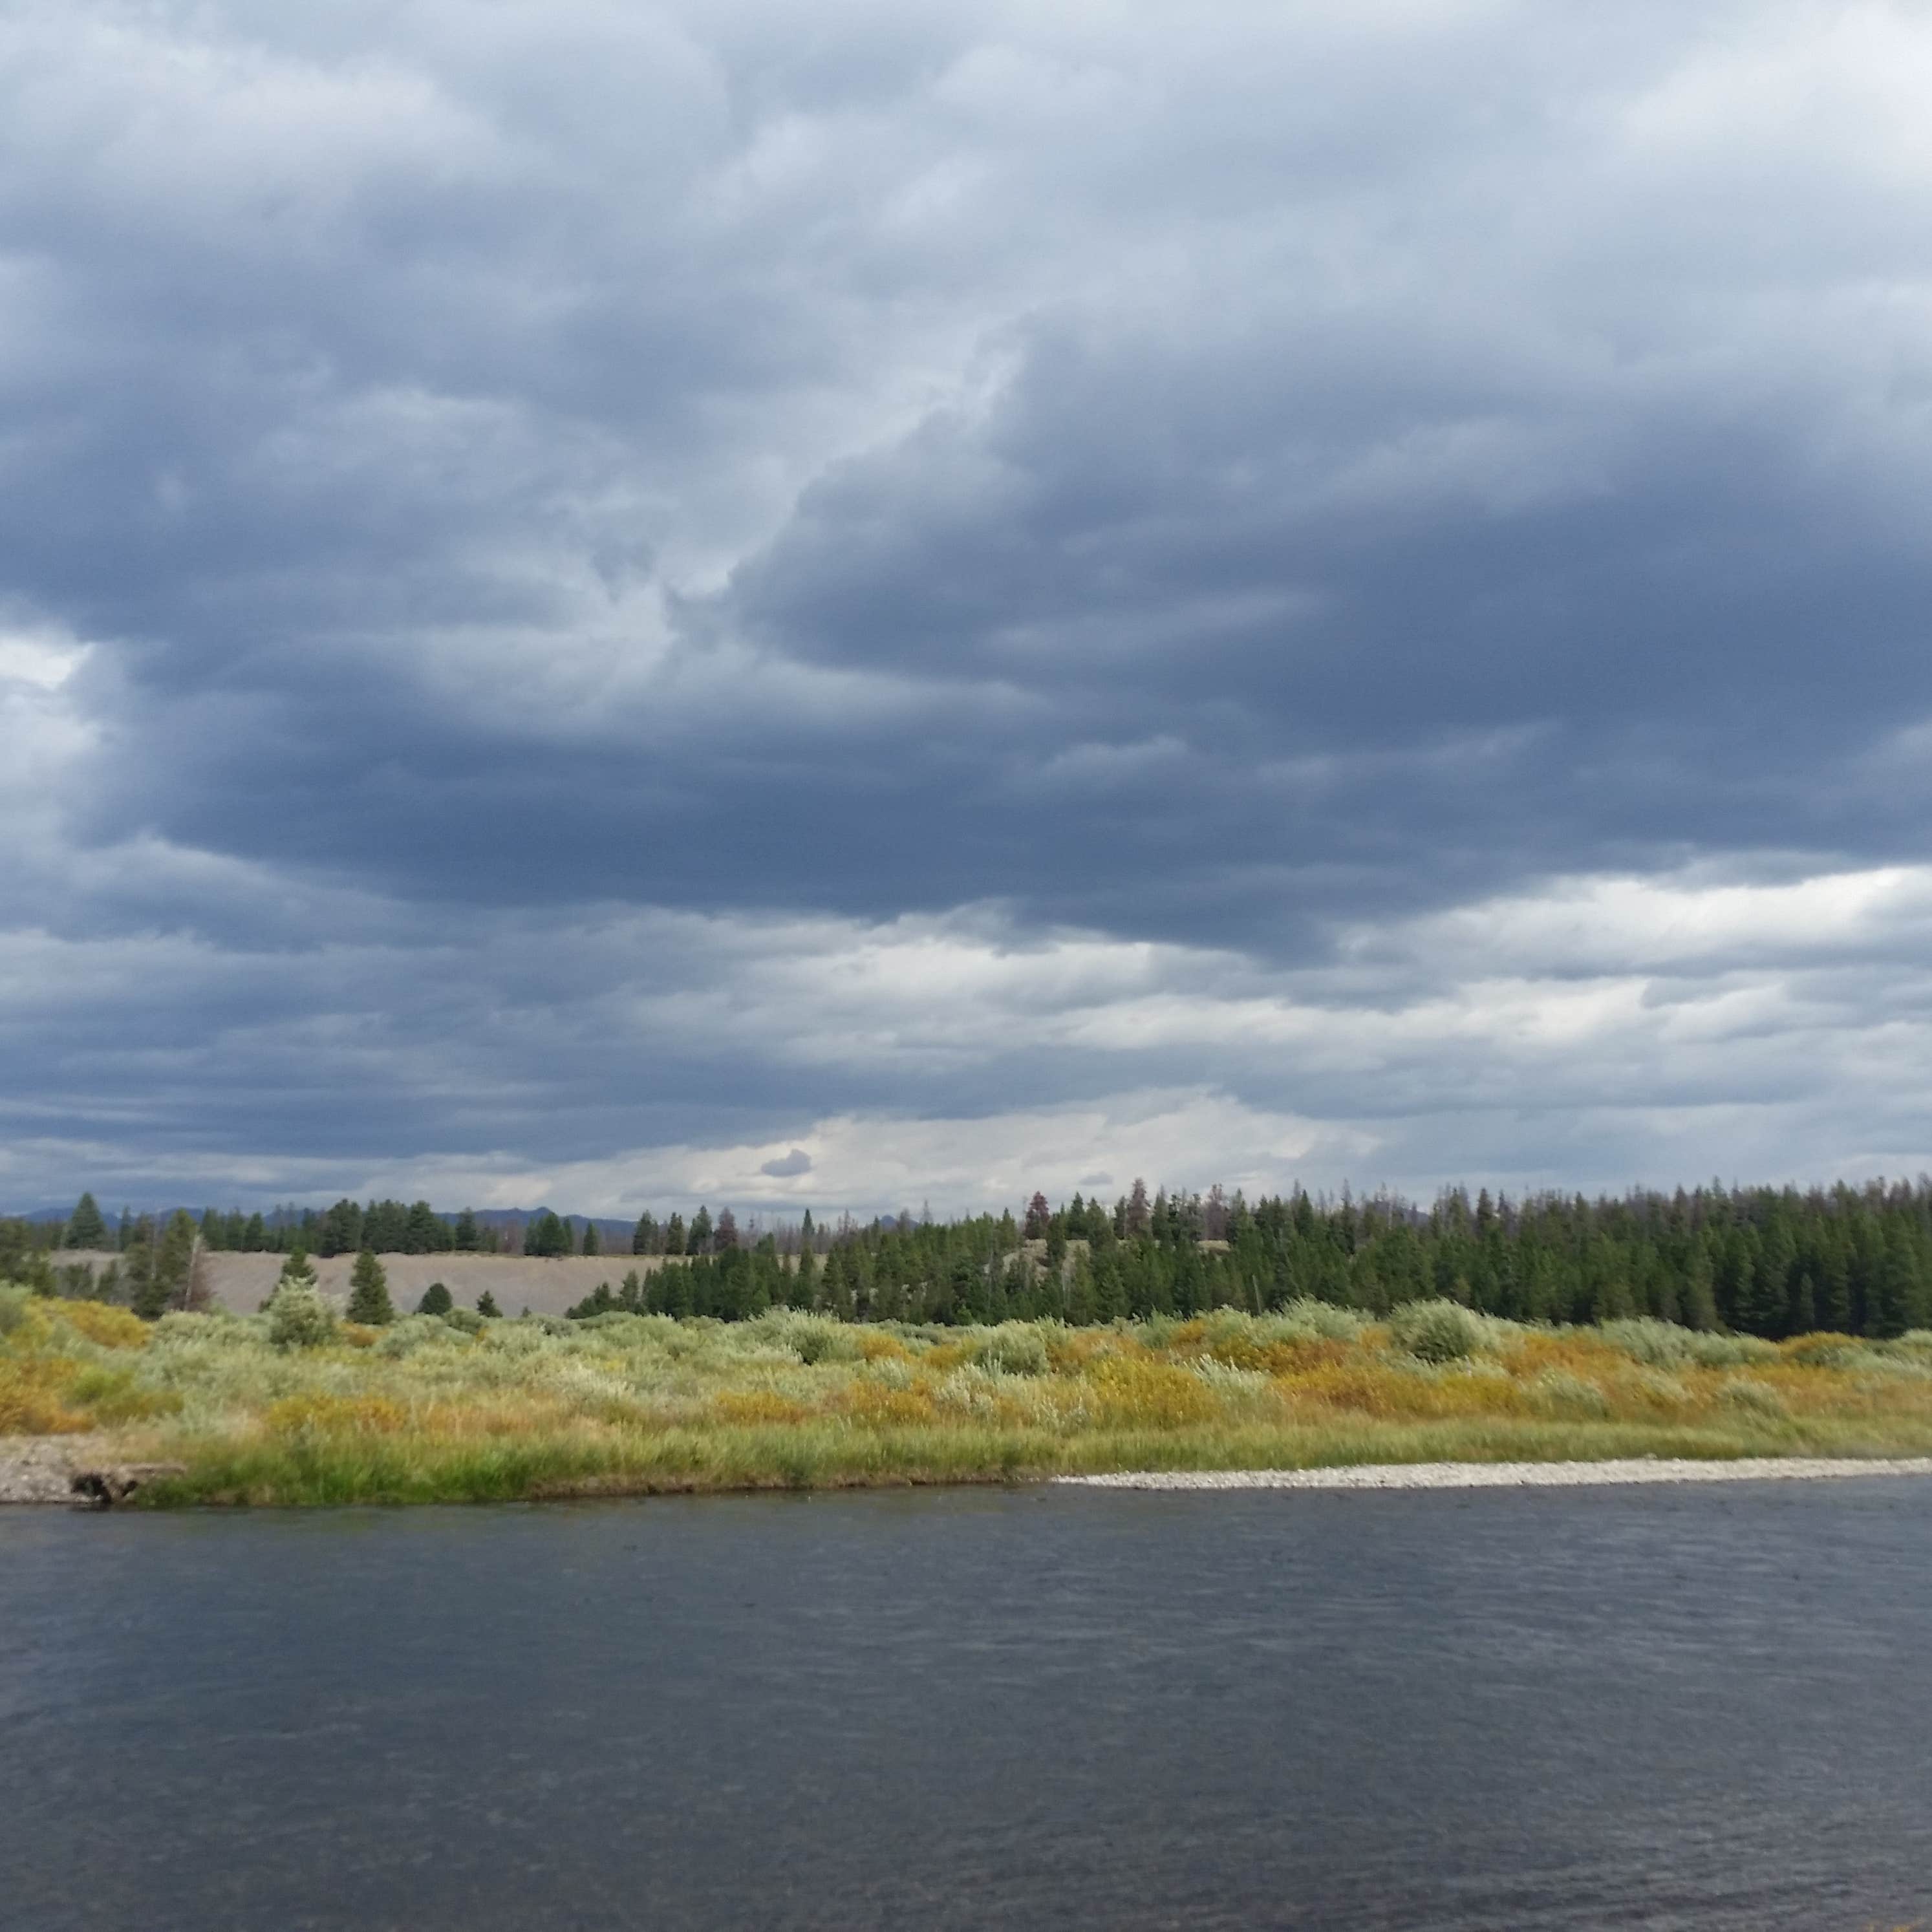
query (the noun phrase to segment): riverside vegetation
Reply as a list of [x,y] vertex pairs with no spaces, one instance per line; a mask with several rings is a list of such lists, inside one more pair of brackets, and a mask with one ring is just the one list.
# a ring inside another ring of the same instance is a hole
[[1076,1328],[1052,1319],[950,1325],[851,1322],[781,1306],[735,1322],[615,1310],[577,1320],[492,1318],[461,1307],[374,1324],[346,1322],[320,1294],[298,1256],[261,1313],[170,1312],[151,1323],[120,1307],[0,1287],[0,1436],[104,1431],[116,1456],[180,1463],[185,1472],[146,1492],[148,1502],[299,1504],[488,1500],[698,1490],[981,1481],[1126,1469],[1311,1467],[1365,1462],[1932,1453],[1932,1331],[1876,1340],[1812,1333],[1778,1342],[1635,1318],[1586,1326],[1513,1322],[1442,1299],[1399,1304],[1381,1317],[1310,1299],[1258,1315],[1232,1308]]

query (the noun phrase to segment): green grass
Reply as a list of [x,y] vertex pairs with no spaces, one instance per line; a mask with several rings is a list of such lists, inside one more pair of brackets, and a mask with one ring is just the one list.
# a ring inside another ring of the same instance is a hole
[[308,1505],[500,1501],[614,1494],[1027,1481],[1059,1472],[1320,1467],[1367,1462],[1932,1454],[1932,1336],[1875,1344],[1826,1336],[1780,1345],[1628,1323],[1601,1330],[1526,1328],[1440,1310],[1412,1312],[1382,1328],[1326,1306],[1072,1330],[1049,1323],[958,1330],[850,1326],[782,1311],[737,1324],[616,1316],[586,1323],[406,1320],[386,1330],[338,1329],[318,1346],[276,1346],[265,1318],[174,1315],[149,1328],[117,1310],[0,1292],[0,1434],[104,1430],[115,1456],[180,1462],[186,1473],[142,1492],[148,1503]]

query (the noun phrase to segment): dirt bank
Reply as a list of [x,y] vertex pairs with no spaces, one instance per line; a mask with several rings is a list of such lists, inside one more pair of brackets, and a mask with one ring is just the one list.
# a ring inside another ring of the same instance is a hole
[[0,1437],[0,1504],[68,1504],[72,1501],[70,1478],[76,1468],[100,1460],[106,1438],[94,1433],[41,1437]]

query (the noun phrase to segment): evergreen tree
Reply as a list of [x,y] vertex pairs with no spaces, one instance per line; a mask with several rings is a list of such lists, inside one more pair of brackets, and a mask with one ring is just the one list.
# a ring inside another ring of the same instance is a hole
[[326,1256],[358,1251],[364,1246],[363,1211],[355,1201],[345,1198],[338,1201],[322,1215],[317,1231],[316,1251]]
[[481,1245],[478,1226],[473,1210],[466,1206],[458,1214],[452,1231],[453,1246],[456,1251],[465,1252],[476,1252]]
[[656,1252],[658,1229],[653,1216],[646,1210],[640,1214],[632,1234],[632,1252],[638,1256],[647,1256]]
[[856,1300],[846,1264],[846,1250],[835,1245],[826,1256],[824,1267],[823,1298],[828,1310],[839,1318],[849,1320],[854,1318]]
[[364,1210],[361,1244],[381,1252],[395,1253],[422,1251],[411,1249],[409,1210],[398,1202],[386,1201],[371,1202]]
[[602,1252],[600,1233],[594,1220],[586,1219],[582,1240],[581,1252],[586,1256],[600,1256]]
[[500,1310],[492,1293],[486,1288],[478,1297],[476,1305],[477,1313],[488,1318],[500,1318]]
[[540,1211],[530,1222],[524,1231],[524,1252],[533,1257],[556,1258],[572,1253],[575,1244],[569,1225],[553,1211],[547,1209]]
[[320,1293],[315,1274],[304,1250],[298,1245],[291,1248],[275,1286],[264,1306],[269,1317],[270,1340],[283,1348],[324,1346],[335,1336],[335,1316]]
[[187,1305],[198,1232],[184,1209],[173,1213],[139,1275],[130,1303],[134,1312],[145,1319],[154,1320],[170,1309]]
[[686,1245],[688,1253],[700,1256],[709,1253],[712,1243],[712,1225],[706,1206],[701,1204],[691,1223]]
[[686,1252],[686,1232],[684,1222],[680,1213],[673,1212],[666,1225],[663,1251],[668,1255],[682,1256]]
[[405,1252],[422,1254],[448,1251],[452,1244],[448,1226],[437,1215],[428,1202],[418,1200],[407,1210],[405,1235]]
[[449,1290],[441,1281],[435,1281],[430,1284],[418,1301],[415,1312],[419,1315],[440,1316],[448,1315],[454,1304]]
[[350,1321],[366,1326],[387,1326],[395,1318],[387,1284],[386,1272],[374,1250],[365,1247],[358,1252],[350,1274],[351,1289],[346,1310]]
[[95,1250],[105,1250],[110,1245],[109,1231],[92,1192],[83,1192],[65,1226],[63,1245],[70,1249]]
[[738,1247],[738,1232],[734,1211],[728,1206],[720,1209],[712,1239],[715,1250],[721,1252],[734,1250]]

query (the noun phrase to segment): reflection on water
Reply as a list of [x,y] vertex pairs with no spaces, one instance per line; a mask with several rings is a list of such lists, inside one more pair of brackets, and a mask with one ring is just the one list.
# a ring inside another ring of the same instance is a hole
[[1558,1492],[1156,1495],[1031,1491],[738,1498],[412,1513],[140,1517],[0,1513],[0,1927],[28,1928],[458,1928],[882,1926],[1865,1927],[1932,1911],[1926,1739],[1932,1736],[1932,1484],[1864,1480],[1832,1485]]

